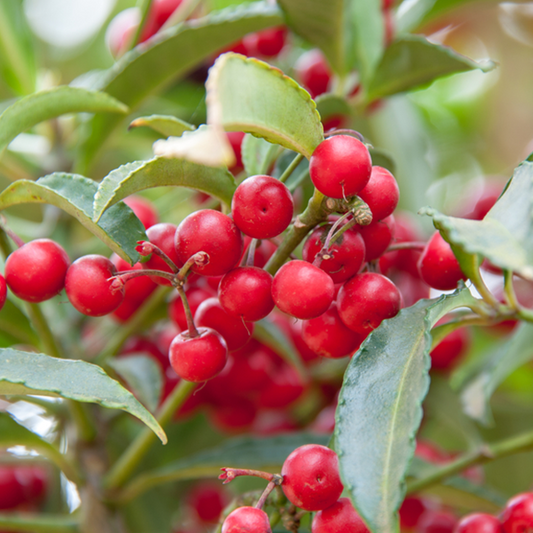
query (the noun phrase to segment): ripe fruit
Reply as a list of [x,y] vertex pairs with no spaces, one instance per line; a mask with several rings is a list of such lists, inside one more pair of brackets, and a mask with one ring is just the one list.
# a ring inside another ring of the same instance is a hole
[[287,228],[292,219],[294,207],[291,193],[283,183],[273,177],[265,175],[257,175],[245,179],[237,188],[232,200],[232,213],[235,224],[245,234],[258,239],[267,239],[277,236]]
[[242,42],[247,51],[247,56],[256,56],[268,58],[276,57],[282,50],[286,42],[287,30],[285,27],[276,27],[249,34],[244,37]]
[[193,508],[199,520],[203,523],[209,524],[218,522],[220,516],[224,508],[228,504],[228,499],[226,494],[220,485],[207,482],[201,482],[194,486],[190,491],[187,498],[188,505]]
[[326,312],[333,300],[334,294],[334,284],[330,276],[322,270],[308,262],[299,260],[293,260],[283,265],[274,276],[272,287],[272,294],[274,301],[280,310],[296,318],[305,319],[315,318]]
[[329,507],[316,513],[312,523],[312,533],[369,533],[368,529],[348,498],[341,498],[335,503]]
[[[177,267],[181,267],[184,262],[180,260],[176,251],[174,242],[177,228],[174,224],[166,223],[161,223],[151,226],[146,232],[148,240],[159,248],[175,263]],[[160,257],[153,253],[149,260],[143,263],[143,268],[148,269],[162,270],[163,272],[174,273],[169,265]],[[162,277],[156,276],[151,276],[152,281],[160,285],[171,286],[170,281]]]
[[242,160],[242,149],[241,151],[242,144],[245,134],[244,132],[226,132],[227,138],[231,145],[235,155],[236,160],[235,164],[228,169],[235,175],[239,174],[244,168]]
[[222,533],[271,533],[271,529],[268,516],[263,510],[248,506],[244,507],[240,507],[231,512],[225,520],[222,526]]
[[300,446],[288,456],[282,467],[281,473],[283,477],[282,489],[289,501],[298,507],[308,511],[316,511],[325,509],[335,503],[339,498],[344,488],[340,479],[337,454],[332,450],[324,446],[313,444]]
[[65,281],[65,288],[67,296],[72,305],[80,312],[86,315],[96,317],[108,314],[115,310],[122,303],[124,296],[124,286],[120,289],[111,288],[113,280],[108,279],[116,275],[116,269],[114,265],[108,258],[98,255],[87,255],[75,260],[68,269]]
[[219,299],[222,306],[229,314],[242,317],[244,321],[257,321],[267,316],[273,309],[275,304],[272,298],[272,276],[264,270],[256,267],[239,267],[227,273],[221,280],[218,291]]
[[443,290],[452,290],[456,288],[459,281],[467,279],[461,270],[459,263],[455,257],[450,246],[437,231],[433,235],[428,242],[421,255],[418,262],[418,268],[421,278],[434,289]]
[[258,404],[263,408],[280,409],[287,407],[298,399],[304,393],[305,388],[300,377],[293,367],[283,363],[280,367],[273,369],[266,385],[261,389],[258,400]]
[[401,308],[401,296],[395,285],[386,277],[376,273],[367,272],[357,275],[346,282],[340,290],[337,299],[338,309],[340,317],[346,326],[356,332],[366,336],[374,329],[378,327],[383,320],[395,316]]
[[192,382],[202,382],[210,379],[216,376],[224,367],[226,363],[228,354],[227,346],[223,337],[216,331],[210,328],[204,327],[198,329],[198,337],[190,337],[188,330],[177,335],[172,342],[169,348],[169,355],[170,363],[175,372],[183,379]]
[[205,276],[221,276],[236,266],[242,256],[243,240],[239,229],[229,217],[217,211],[207,209],[193,213],[185,218],[178,227],[175,237],[175,246],[179,260],[184,263],[195,253],[202,251],[208,254],[210,260],[207,264],[191,266],[192,271]]
[[504,533],[525,533],[533,530],[533,493],[522,493],[515,496],[508,501],[504,510],[501,516],[501,522]]
[[303,54],[296,63],[295,68],[297,76],[300,82],[309,92],[312,98],[314,98],[328,91],[332,75],[331,70],[321,51],[317,49],[313,49]]
[[5,280],[10,290],[19,298],[26,301],[37,303],[50,299],[63,289],[65,282],[65,278],[70,261],[66,252],[59,244],[49,239],[38,239],[29,242],[11,253],[6,260],[5,269]]
[[153,204],[148,200],[140,196],[132,195],[123,200],[125,204],[129,206],[137,217],[143,224],[146,230],[158,223],[158,214]]
[[457,522],[457,518],[451,513],[444,511],[427,510],[422,515],[416,528],[416,533],[454,533]]
[[5,303],[7,296],[7,285],[4,276],[0,275],[0,310],[2,309]]
[[377,166],[372,166],[371,176],[367,184],[359,193],[359,197],[367,203],[373,215],[373,221],[379,221],[392,214],[398,205],[399,197],[399,187],[394,177],[387,169]]
[[358,194],[367,184],[371,176],[372,166],[371,158],[368,150],[364,144],[354,137],[347,135],[334,135],[321,142],[310,157],[309,170],[311,179],[316,188],[326,196],[334,198],[346,198]]
[[330,308],[323,314],[316,318],[303,322],[302,333],[303,339],[309,348],[319,355],[329,358],[339,358],[347,356],[353,353],[360,345],[365,336],[358,334],[346,327],[340,318],[337,310],[337,306],[334,301]]
[[[365,244],[363,238],[356,229],[349,229],[343,233],[340,237],[331,244],[328,251],[328,258],[322,259],[319,265],[320,269],[328,273],[334,283],[341,283],[347,280],[356,274],[362,266],[365,259]],[[302,255],[304,260],[313,263],[317,254],[322,250],[328,234],[332,227],[330,224],[315,229],[305,243],[303,248]]]
[[0,510],[13,509],[25,501],[23,488],[18,479],[17,480],[16,469],[12,466],[7,465],[3,466],[0,466]]
[[358,230],[365,244],[365,261],[368,262],[379,258],[388,248],[392,240],[395,228],[395,221],[393,215],[390,215],[382,221],[373,220],[368,226],[360,226]]
[[127,48],[133,38],[140,21],[140,10],[136,7],[132,7],[124,10],[117,14],[111,21],[106,31],[105,40],[108,47],[113,57],[117,58],[127,51]]
[[452,332],[441,340],[430,353],[431,359],[431,368],[435,370],[441,370],[452,369],[468,350],[470,345],[470,339],[469,330],[465,328],[461,328]]
[[475,513],[463,517],[457,525],[453,533],[500,533],[503,531],[500,522],[497,517],[484,513]]
[[140,42],[143,42],[151,37],[158,32],[173,13],[178,8],[182,1],[183,0],[153,0],[146,22],[141,34]]
[[[140,276],[135,278],[128,280],[125,287],[125,299],[130,299],[135,302],[141,303],[155,290],[156,285],[152,279],[148,276]],[[110,258],[111,261],[115,266],[118,272],[142,270],[144,266],[140,263],[137,263],[132,266],[126,261],[118,256],[117,254],[113,254]]]
[[[206,300],[214,296],[216,294],[209,287],[203,288],[193,287],[186,290],[185,292],[190,309],[193,316],[194,317],[199,306]],[[168,308],[168,316],[182,331],[188,328],[186,315],[182,300],[177,293],[176,297],[170,301]]]

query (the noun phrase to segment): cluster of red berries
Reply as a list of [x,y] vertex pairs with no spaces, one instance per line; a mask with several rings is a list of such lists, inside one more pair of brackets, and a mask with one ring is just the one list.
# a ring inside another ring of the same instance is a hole
[[272,533],[268,516],[262,509],[268,495],[276,486],[280,486],[288,501],[294,506],[303,510],[316,512],[312,525],[312,533],[339,533],[349,531],[353,533],[368,533],[366,526],[355,510],[349,499],[341,497],[343,486],[339,475],[338,458],[334,451],[323,446],[311,444],[299,447],[290,454],[282,466],[281,475],[274,475],[261,472],[223,468],[224,473],[220,477],[226,483],[241,475],[255,475],[270,480],[269,485],[261,497],[256,507],[240,507],[230,513],[224,521],[222,528],[222,533],[239,533],[243,531],[252,531],[256,533]]

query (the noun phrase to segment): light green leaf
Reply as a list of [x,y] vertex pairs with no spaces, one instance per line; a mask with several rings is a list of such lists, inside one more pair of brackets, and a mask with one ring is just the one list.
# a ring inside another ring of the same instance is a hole
[[160,364],[154,360],[154,358],[148,355],[136,354],[127,354],[129,355],[114,358],[110,360],[108,364],[126,381],[137,398],[152,412],[156,409],[160,401],[163,382],[162,370]]
[[510,339],[484,358],[483,366],[466,380],[461,393],[461,398],[465,412],[473,418],[485,424],[489,424],[493,421],[489,403],[493,393],[497,388],[513,371],[533,359],[533,324],[523,322],[513,334]]
[[126,113],[128,108],[116,99],[105,93],[65,86],[52,89],[41,91],[22,98],[6,109],[0,116],[0,154],[7,145],[19,134],[41,122],[67,113],[87,112],[96,113],[101,112]]
[[437,0],[409,0],[401,3],[397,9],[396,18],[396,27],[398,34],[408,32],[417,27],[424,18],[425,15],[431,11]]
[[393,175],[396,171],[396,166],[395,162],[390,153],[384,150],[376,148],[370,148],[369,150],[371,157],[373,166],[380,166],[390,171]]
[[246,58],[238,54],[228,53],[219,57],[211,69],[206,85],[207,95],[208,123],[221,126],[228,131],[245,131],[302,154],[308,159],[323,139],[323,131],[316,105],[307,92],[300,87],[295,81],[283,74],[280,70],[254,58]]
[[156,485],[173,481],[193,479],[208,477],[217,477],[220,473],[222,467],[247,468],[272,472],[280,472],[283,463],[289,454],[297,448],[303,445],[312,443],[327,445],[330,436],[302,433],[295,433],[266,438],[240,437],[228,440],[216,447],[179,460],[153,471],[142,474],[126,486],[121,496],[121,501],[126,501],[136,497],[148,489]]
[[20,180],[13,183],[0,194],[0,210],[10,206],[25,203],[47,203],[57,206],[74,217],[118,255],[134,264],[141,258],[135,248],[137,240],[147,240],[143,225],[126,204],[117,205],[111,209],[96,223],[92,221],[93,209],[93,200],[99,185],[91,180],[80,175],[57,172],[41,178],[36,181]]
[[[164,31],[126,54],[110,69],[98,88],[117,98],[133,109],[138,107],[147,97],[161,90],[171,82],[191,71],[195,67],[218,51],[230,45],[248,33],[279,25],[283,22],[277,7],[261,2],[254,2],[210,14],[205,18],[184,23]],[[78,170],[85,174],[92,159],[105,141],[121,122],[121,118],[107,114],[102,116],[95,116],[88,125],[87,137],[80,149],[78,164]]]
[[482,221],[469,220],[446,216],[431,208],[426,208],[420,211],[432,217],[435,227],[440,230],[447,241],[469,254],[479,254],[498,267],[515,272],[527,279],[533,280],[533,219],[531,215],[533,208],[533,163],[524,162],[516,170],[505,191]]
[[136,400],[132,393],[128,391],[117,382],[108,376],[101,367],[79,360],[60,359],[48,356],[44,354],[19,351],[9,349],[0,349],[0,395],[24,395],[28,394],[46,396],[57,396],[83,402],[96,403],[105,407],[124,410],[138,418],[154,431],[165,445],[167,439],[165,433],[153,416]]
[[384,322],[368,337],[347,368],[336,414],[335,447],[339,456],[341,476],[355,506],[373,533],[392,533],[398,530],[397,511],[403,499],[405,476],[415,448],[414,438],[422,417],[421,404],[428,390],[431,340],[430,329],[439,319],[454,308],[471,305],[476,302],[466,288],[435,300],[421,300],[411,307],[401,310],[397,316]]
[[247,176],[260,175],[265,175],[269,170],[280,151],[280,147],[261,138],[250,135],[246,135],[241,146],[242,159]]
[[66,458],[55,446],[38,435],[20,424],[7,413],[3,412],[0,415],[0,447],[7,448],[18,445],[26,446],[28,449],[33,450],[46,457],[56,464],[65,474],[68,478],[74,481],[78,480],[78,476],[71,465]]
[[438,78],[455,73],[477,69],[487,72],[493,69],[495,65],[490,61],[485,64],[478,63],[457,53],[448,47],[431,43],[423,37],[411,35],[399,38],[386,49],[373,77],[370,81],[367,93],[367,100],[371,101],[398,93],[412,90],[426,86]]
[[236,187],[234,178],[226,168],[206,166],[181,159],[173,158],[157,157],[147,161],[131,162],[112,171],[100,184],[94,198],[94,219],[98,221],[104,216],[105,211],[122,199],[134,193],[151,187],[168,186],[180,186],[192,188],[201,191],[218,198],[229,206]]
[[165,137],[174,136],[181,136],[186,131],[193,131],[196,127],[173,116],[165,115],[152,115],[150,116],[145,116],[137,118],[131,122],[128,129],[143,127],[148,127]]

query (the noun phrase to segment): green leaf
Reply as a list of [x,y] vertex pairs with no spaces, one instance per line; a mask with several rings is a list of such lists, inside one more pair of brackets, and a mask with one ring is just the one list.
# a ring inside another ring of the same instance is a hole
[[190,124],[173,116],[165,115],[153,115],[149,116],[143,116],[137,118],[131,122],[128,129],[143,127],[148,127],[165,137],[174,136],[181,136],[186,131],[192,131],[197,128]]
[[157,157],[147,161],[139,161],[128,163],[114,170],[102,180],[94,197],[94,220],[98,221],[105,216],[104,212],[122,199],[134,193],[151,187],[168,186],[180,186],[192,188],[201,191],[218,198],[229,206],[236,187],[234,178],[226,168],[207,166],[181,159],[173,158]]
[[138,418],[154,431],[165,445],[167,439],[165,433],[153,416],[138,402],[132,394],[105,373],[101,367],[79,360],[60,359],[48,356],[44,354],[19,351],[9,349],[0,349],[0,395],[26,395],[57,396],[83,402],[96,403],[105,407],[124,410]]
[[[117,98],[133,109],[138,107],[147,97],[163,89],[166,85],[184,75],[218,51],[230,45],[248,33],[279,25],[283,22],[277,7],[261,2],[254,2],[213,13],[205,18],[184,23],[164,31],[126,54],[110,69],[98,88]],[[121,118],[107,114],[102,116],[95,116],[88,125],[87,137],[80,148],[78,164],[78,170],[85,174],[92,159],[105,141],[121,122]]]
[[26,446],[28,449],[33,450],[46,457],[56,464],[65,474],[71,480],[77,480],[78,476],[66,458],[55,446],[38,435],[17,422],[8,413],[0,412],[0,447],[6,448],[18,445]]
[[128,356],[123,356],[114,358],[108,363],[127,383],[137,398],[152,412],[158,407],[161,396],[163,378],[161,366],[151,356],[139,354],[128,354]]
[[323,139],[323,131],[316,105],[307,92],[293,80],[283,74],[280,70],[254,58],[249,58],[233,53],[228,53],[219,57],[211,69],[206,83],[207,95],[208,123],[221,126],[228,131],[242,131],[253,134],[302,154],[308,159]]
[[292,341],[274,322],[267,318],[255,323],[254,332],[254,337],[280,355],[284,360],[295,368],[304,382],[308,381],[309,377],[307,369],[303,363],[301,358]]
[[0,68],[4,79],[14,92],[22,95],[34,92],[37,75],[35,57],[31,33],[27,25],[21,2],[14,2],[10,0],[0,0]]
[[493,421],[489,403],[492,395],[499,385],[516,369],[533,359],[533,324],[523,322],[513,334],[510,339],[484,358],[483,366],[465,381],[461,394],[461,398],[465,412],[473,418],[485,424],[489,424]]
[[317,108],[323,122],[334,116],[341,116],[348,117],[351,115],[352,111],[346,99],[336,95],[330,93],[326,94],[320,95],[315,99]]
[[498,267],[515,272],[527,279],[533,280],[533,218],[531,214],[533,207],[533,163],[524,162],[516,170],[505,191],[482,221],[469,220],[446,216],[431,208],[424,208],[420,213],[432,216],[435,227],[440,230],[447,241],[469,254],[480,254]]
[[430,329],[443,316],[454,308],[471,305],[476,302],[467,289],[461,289],[449,296],[443,296],[437,300],[421,300],[411,307],[403,310],[395,317],[385,321],[368,337],[347,368],[336,414],[335,447],[339,456],[341,475],[355,506],[373,533],[392,533],[397,531],[397,511],[403,499],[405,476],[415,448],[414,438],[422,417],[421,404],[428,390],[431,340]]
[[390,153],[384,150],[376,148],[370,148],[369,150],[371,157],[373,166],[380,166],[387,169],[393,174],[396,172],[396,164]]
[[396,29],[398,34],[411,31],[421,23],[427,13],[429,13],[435,4],[437,0],[414,0],[416,1],[404,2],[401,3],[397,10],[396,17]]
[[0,154],[7,145],[19,134],[41,122],[67,113],[86,112],[96,113],[101,112],[126,113],[128,109],[125,105],[107,94],[74,87],[63,86],[52,89],[41,91],[22,98],[6,109],[0,116]]
[[5,332],[19,340],[20,342],[33,345],[38,346],[40,341],[27,316],[8,298],[0,312],[0,330]]
[[327,445],[330,436],[302,433],[295,433],[265,438],[239,437],[225,441],[221,445],[178,460],[158,469],[142,474],[123,490],[121,500],[127,500],[136,497],[146,490],[156,485],[173,481],[193,479],[208,477],[217,477],[220,473],[222,467],[245,468],[275,472],[280,472],[283,463],[289,454],[300,446],[312,443]]
[[250,135],[246,135],[241,146],[242,159],[247,176],[262,175],[267,174],[274,161],[279,153],[280,149],[278,145],[272,144],[261,138]]
[[36,181],[22,180],[17,181],[5,189],[0,195],[0,209],[23,203],[47,203],[57,206],[74,217],[84,226],[116,253],[133,264],[141,258],[135,248],[137,240],[147,240],[144,228],[141,223],[128,206],[121,204],[112,208],[96,223],[92,221],[93,209],[93,200],[98,188],[98,184],[91,180],[80,175],[57,172],[41,178]]
[[408,91],[427,86],[439,77],[470,70],[479,69],[485,72],[492,70],[495,65],[490,61],[485,64],[478,63],[464,56],[457,53],[450,48],[441,45],[433,44],[423,37],[410,35],[399,38],[386,49],[382,59],[368,87],[367,100],[371,101],[402,92]]

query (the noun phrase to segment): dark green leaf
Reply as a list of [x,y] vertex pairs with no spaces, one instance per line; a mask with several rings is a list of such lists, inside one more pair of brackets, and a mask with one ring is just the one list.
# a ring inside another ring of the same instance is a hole
[[373,533],[392,533],[397,530],[397,510],[403,499],[405,475],[414,453],[414,438],[422,417],[421,405],[429,386],[428,372],[430,364],[429,352],[431,345],[430,328],[443,316],[454,308],[471,305],[475,300],[467,290],[463,289],[437,300],[422,300],[410,308],[404,309],[395,317],[385,321],[369,336],[348,366],[341,391],[336,416],[335,447],[339,456],[341,473],[345,485],[356,507]]
[[481,64],[457,53],[447,47],[431,43],[423,37],[410,35],[402,37],[394,42],[386,49],[382,59],[368,87],[367,100],[371,101],[402,92],[408,91],[428,85],[439,77],[470,70],[479,69],[486,72],[494,68],[494,63]]
[[[231,44],[248,33],[281,24],[282,20],[278,9],[274,6],[269,6],[261,1],[230,8],[210,15],[204,18],[182,24],[164,31],[125,55],[111,68],[98,87],[133,108],[138,107],[147,97],[163,88],[167,84],[185,74],[218,51]],[[87,137],[80,150],[78,166],[81,172],[85,172],[94,156],[107,138],[121,122],[121,118],[106,114],[94,117],[88,125]]]
[[489,403],[492,395],[499,385],[516,369],[533,359],[533,324],[521,323],[520,327],[515,331],[510,339],[492,353],[484,357],[483,365],[480,369],[476,369],[476,373],[467,379],[461,394],[464,410],[471,417],[485,424],[492,423],[492,416]]
[[52,89],[41,91],[22,98],[6,109],[0,116],[0,154],[7,145],[19,134],[41,122],[67,113],[84,112],[90,112],[95,113],[100,112],[125,113],[128,109],[125,105],[107,94],[74,87],[63,86]]
[[295,81],[285,75],[278,69],[256,59],[230,53],[219,56],[211,70],[206,84],[207,92],[208,123],[221,126],[228,131],[245,131],[300,153],[309,158],[314,150],[323,139],[323,131],[316,105],[307,92],[300,87]]
[[427,214],[433,218],[433,223],[443,234],[447,241],[456,246],[468,254],[479,254],[488,259],[495,265],[507,270],[511,270],[528,279],[533,280],[533,218],[531,214],[533,206],[533,163],[524,162],[515,171],[512,179],[503,194],[482,221],[469,220],[446,216],[433,209],[426,208],[420,212]]
[[376,148],[370,148],[370,152],[373,166],[380,166],[387,169],[393,174],[396,172],[396,165],[390,153],[380,149]]
[[280,146],[271,143],[261,138],[250,135],[245,135],[241,149],[243,162],[245,170],[248,176],[267,174],[271,166],[280,150]]
[[196,127],[173,116],[163,115],[153,115],[149,116],[138,117],[129,124],[129,129],[140,127],[148,127],[165,137],[182,135],[186,131],[193,131]]
[[207,166],[181,159],[173,158],[157,157],[147,161],[140,161],[128,163],[112,171],[100,184],[94,198],[94,220],[103,220],[108,209],[122,199],[134,193],[151,187],[168,186],[182,186],[191,188],[201,191],[218,198],[229,206],[236,187],[234,178],[226,168]]
[[20,342],[37,346],[39,343],[39,339],[34,331],[28,318],[12,301],[8,298],[0,312],[0,330],[5,332],[14,337]]
[[126,356],[118,357],[111,360],[109,364],[128,384],[135,395],[151,412],[155,411],[159,403],[161,395],[163,381],[163,377],[161,367],[151,356],[139,354],[129,354]]
[[93,222],[93,200],[98,187],[97,183],[80,175],[63,173],[58,172],[41,178],[35,182],[27,180],[20,180],[7,187],[0,195],[0,209],[23,203],[47,203],[57,206],[77,219],[84,226],[116,253],[133,264],[141,258],[135,248],[137,241],[147,239],[142,224],[129,207],[122,203],[113,207],[102,216],[98,223]]
[[78,476],[64,456],[56,447],[35,433],[20,424],[7,413],[3,412],[0,415],[0,447],[5,448],[19,445],[26,446],[29,450],[34,450],[46,457],[56,464],[71,480],[77,480]]
[[142,474],[124,489],[122,499],[128,500],[137,496],[149,488],[159,484],[180,480],[195,479],[205,477],[217,477],[222,467],[247,468],[272,472],[280,472],[282,464],[290,453],[300,446],[311,443],[327,445],[330,436],[301,433],[295,433],[266,438],[240,437],[229,440],[216,447],[176,461],[156,470]]
[[31,34],[26,22],[21,2],[14,2],[10,0],[0,0],[0,66],[3,77],[7,83],[15,93],[22,95],[34,92],[37,75],[34,51]]
[[97,403],[105,407],[124,410],[137,417],[155,432],[164,444],[166,442],[166,435],[156,420],[135,398],[132,394],[105,373],[101,367],[79,360],[60,359],[37,353],[24,352],[11,349],[0,349],[0,395],[28,395],[57,396],[83,402]]

